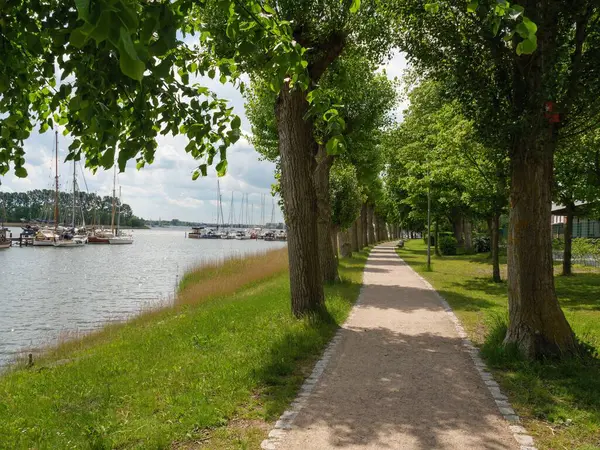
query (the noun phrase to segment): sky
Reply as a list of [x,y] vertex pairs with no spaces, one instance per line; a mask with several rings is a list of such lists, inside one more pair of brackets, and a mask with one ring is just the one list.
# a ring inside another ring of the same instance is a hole
[[[122,201],[132,207],[134,214],[145,219],[180,220],[194,222],[215,222],[217,214],[217,178],[214,168],[209,168],[208,176],[192,181],[192,173],[199,163],[183,150],[187,144],[186,136],[160,136],[154,163],[138,171],[131,161],[124,173],[117,174],[117,191],[122,188]],[[247,138],[251,131],[250,124],[245,114],[244,99],[233,85],[208,79],[199,81],[214,91],[220,97],[228,100],[242,120],[243,137],[228,151],[228,173],[219,179],[220,188],[223,201],[223,215],[227,222],[233,192],[236,219],[239,215],[243,193],[247,194],[251,216],[257,224],[261,216],[261,199],[263,194],[267,195],[265,213],[266,221],[270,221],[272,214],[275,222],[283,222],[283,217],[276,200],[270,196],[271,186],[274,182],[274,164],[267,161],[262,161]],[[4,177],[0,176],[0,192],[16,192],[37,189],[52,189],[54,180],[54,133],[49,131],[43,134],[33,133],[25,142],[27,178],[19,179],[10,172]],[[112,195],[113,183],[113,172],[99,169],[95,175],[78,165],[77,170],[78,184],[82,190],[86,189],[99,195]],[[71,190],[73,163],[63,163],[72,139],[59,133],[59,182],[62,190]],[[402,54],[396,53],[383,67],[390,78],[401,77],[408,64]],[[395,114],[399,118],[406,105],[400,104]]]

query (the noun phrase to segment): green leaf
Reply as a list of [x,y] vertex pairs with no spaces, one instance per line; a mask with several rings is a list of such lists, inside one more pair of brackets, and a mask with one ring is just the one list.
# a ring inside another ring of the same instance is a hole
[[350,12],[353,14],[357,13],[360,8],[361,2],[361,0],[353,0],[350,8]]
[[121,51],[120,56],[120,68],[123,74],[135,80],[140,81],[142,80],[145,69],[145,64],[139,60],[135,60],[131,59],[125,51]]
[[89,20],[89,13],[90,1],[92,0],[75,0],[75,4],[78,14],[78,19],[81,19],[87,21]]
[[519,16],[523,14],[524,10],[523,6],[517,5],[513,5],[509,10],[509,16],[512,20],[516,20]]
[[129,33],[126,28],[122,27],[120,29],[120,50],[123,51],[123,49],[132,60],[139,60],[139,58],[132,41]]
[[220,177],[224,176],[226,174],[227,170],[228,163],[227,160],[221,160],[216,166],[217,175]]
[[523,39],[527,39],[528,38],[530,34],[529,30],[525,24],[521,22],[516,27],[516,31]]
[[20,178],[26,178],[28,175],[27,170],[23,167],[19,167],[15,168],[15,175]]
[[112,15],[110,11],[104,11],[101,15],[96,25],[92,31],[89,36],[95,40],[97,44],[102,42],[108,38],[108,37],[112,22]]
[[436,14],[439,10],[439,3],[428,3],[424,5],[425,11],[429,13]]
[[231,128],[234,129],[239,129],[241,126],[241,121],[240,117],[236,115],[232,120],[231,123]]
[[264,11],[270,14],[275,15],[276,15],[276,11],[269,5],[267,4],[265,4],[262,6]]
[[474,1],[470,1],[467,6],[467,11],[471,13],[475,13],[478,7],[479,2],[477,1],[479,0],[472,0]]
[[501,18],[497,16],[495,17],[494,18],[492,24],[492,32],[495,37],[498,34],[501,23]]
[[207,175],[207,165],[205,164],[203,164],[199,166],[200,171],[202,175],[202,176],[206,177]]
[[527,17],[523,16],[523,20],[522,18],[523,23],[528,30],[529,32],[529,34],[535,34],[537,31],[537,25]]
[[193,173],[192,178],[193,181],[197,180],[199,178],[200,174],[201,173],[197,170],[196,169]]
[[326,144],[326,148],[327,154],[332,155],[339,155],[343,151],[344,147],[344,138],[340,135],[336,135],[329,139]]
[[532,54],[537,48],[537,38],[534,34],[528,38],[524,40],[517,45],[516,51],[518,55],[527,54]]
[[78,28],[71,32],[70,39],[70,44],[77,48],[81,48],[85,45],[87,38],[87,36]]

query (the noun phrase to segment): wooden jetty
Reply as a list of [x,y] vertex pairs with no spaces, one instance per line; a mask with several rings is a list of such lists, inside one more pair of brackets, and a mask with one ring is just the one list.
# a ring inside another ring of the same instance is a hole
[[33,246],[34,238],[33,236],[26,236],[20,235],[19,237],[15,238],[11,237],[10,239],[13,243],[13,245],[16,244],[21,247],[25,246],[25,247],[29,246]]

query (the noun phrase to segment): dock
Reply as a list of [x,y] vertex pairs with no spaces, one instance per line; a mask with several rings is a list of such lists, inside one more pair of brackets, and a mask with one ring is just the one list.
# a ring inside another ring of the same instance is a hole
[[34,238],[33,236],[24,236],[20,235],[20,236],[16,238],[12,237],[10,239],[13,243],[13,245],[18,245],[19,247],[28,246],[33,246]]

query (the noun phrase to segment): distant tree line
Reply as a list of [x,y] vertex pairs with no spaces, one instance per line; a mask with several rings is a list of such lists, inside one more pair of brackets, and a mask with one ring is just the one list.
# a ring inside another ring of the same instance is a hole
[[[38,189],[26,192],[0,193],[0,216],[7,222],[54,221],[54,191],[46,189],[42,190]],[[75,223],[80,226],[84,220],[86,225],[110,225],[111,221],[113,198],[109,196],[102,197],[92,193],[78,192],[76,196]],[[59,223],[68,225],[72,224],[72,217],[73,193],[59,192]],[[145,224],[144,219],[135,216],[129,204],[122,203],[121,208],[120,222],[123,227],[139,227]],[[119,208],[119,200],[116,198],[116,212]],[[115,224],[117,219],[115,215]]]

